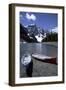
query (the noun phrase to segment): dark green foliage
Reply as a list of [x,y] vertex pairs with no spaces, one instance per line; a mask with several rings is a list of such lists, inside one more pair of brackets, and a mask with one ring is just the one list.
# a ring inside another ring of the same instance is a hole
[[58,41],[58,34],[56,33],[51,33],[47,35],[48,36],[41,41],[43,42],[51,42]]

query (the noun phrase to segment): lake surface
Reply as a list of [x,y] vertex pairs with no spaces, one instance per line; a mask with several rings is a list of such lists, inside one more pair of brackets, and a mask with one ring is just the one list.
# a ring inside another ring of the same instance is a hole
[[20,59],[23,55],[23,54],[27,53],[31,54],[35,53],[45,55],[57,57],[58,51],[57,52],[58,48],[57,45],[52,45],[52,42],[51,44],[41,43],[22,43],[21,41],[20,46]]

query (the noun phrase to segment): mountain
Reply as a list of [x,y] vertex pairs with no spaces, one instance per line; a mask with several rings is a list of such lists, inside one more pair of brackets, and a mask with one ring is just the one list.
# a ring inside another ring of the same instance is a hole
[[31,24],[27,26],[28,32],[31,37],[32,34],[37,35],[38,33],[38,29],[36,25],[35,24]]
[[39,34],[45,35],[43,34],[48,33],[49,33],[49,30],[46,30],[37,26],[36,24],[29,24],[31,25],[27,25],[26,27],[28,30],[29,35],[34,34],[35,36]]
[[[23,26],[21,23],[20,25],[20,39],[21,41],[30,42],[42,42],[42,40],[46,38],[51,32],[48,30],[45,30],[39,27],[35,24],[31,24],[26,26]],[[54,30],[50,30],[53,32],[57,31],[55,30],[57,29],[52,29]]]
[[41,42],[43,38],[47,37],[46,36],[46,33],[49,33],[48,30],[45,30],[39,27],[35,24],[31,24],[25,27],[28,29],[28,34],[31,38],[33,35],[33,37],[36,41],[36,38],[38,42]]
[[20,41],[30,42],[28,43],[33,42],[37,42],[37,40],[33,34],[30,35],[32,36],[29,36],[28,31],[27,27],[26,29],[21,23],[20,25]]

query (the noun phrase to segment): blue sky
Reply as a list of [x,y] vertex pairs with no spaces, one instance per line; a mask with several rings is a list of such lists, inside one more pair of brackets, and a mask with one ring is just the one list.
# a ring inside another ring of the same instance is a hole
[[20,12],[20,23],[25,26],[28,25],[32,24],[36,24],[37,26],[42,28],[46,30],[48,30],[58,27],[58,20],[57,22],[58,18],[58,15],[57,14],[49,13],[41,13],[27,12]]

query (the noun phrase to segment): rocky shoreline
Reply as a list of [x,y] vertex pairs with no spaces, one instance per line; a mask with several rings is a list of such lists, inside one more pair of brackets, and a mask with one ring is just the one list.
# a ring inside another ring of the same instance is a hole
[[[36,59],[32,59],[33,61],[33,72],[32,77],[42,77],[53,76],[57,76],[58,74],[58,65],[44,62],[40,61]],[[25,69],[22,65],[21,65],[20,69],[21,67],[20,77],[22,78],[27,77],[26,74]]]

